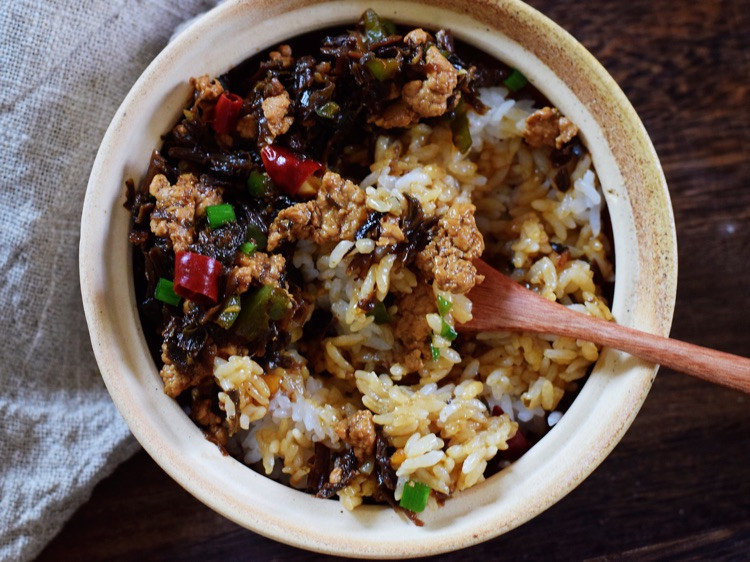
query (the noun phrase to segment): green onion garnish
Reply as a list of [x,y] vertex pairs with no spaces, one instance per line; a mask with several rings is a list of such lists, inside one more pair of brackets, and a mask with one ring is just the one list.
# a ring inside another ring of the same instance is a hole
[[418,513],[422,512],[426,507],[430,492],[430,487],[423,483],[411,481],[407,481],[404,486],[399,505],[403,508],[410,511]]
[[439,359],[440,355],[440,349],[435,346],[432,344],[430,344],[430,351],[431,357],[433,361],[437,361]]
[[215,229],[225,225],[227,223],[236,221],[236,217],[234,209],[231,204],[222,204],[218,205],[214,205],[206,207],[206,212],[210,228]]
[[164,278],[159,278],[154,293],[154,298],[169,305],[175,306],[179,304],[181,297],[175,293],[173,281],[168,280]]
[[439,295],[438,294],[437,299],[438,313],[439,311],[440,316],[444,316],[451,310],[452,306],[452,302]]
[[319,107],[315,109],[316,114],[324,118],[330,119],[334,118],[340,114],[340,106],[334,101],[329,101]]
[[250,241],[254,242],[257,250],[261,251],[265,251],[267,244],[267,237],[257,226],[250,225],[247,230],[246,238],[250,238]]
[[243,253],[247,255],[252,255],[257,250],[257,246],[254,242],[250,241],[244,243],[239,246],[239,250]]
[[257,197],[263,197],[266,193],[268,191],[273,188],[273,183],[268,174],[262,173],[254,169],[250,174],[247,181],[248,190],[251,195]]
[[527,78],[520,72],[515,68],[511,73],[503,82],[506,87],[513,92],[517,91],[524,87],[528,82]]
[[390,322],[391,318],[384,303],[382,301],[378,301],[374,306],[371,311],[365,315],[374,317],[374,322],[377,324],[385,324]]
[[222,310],[216,320],[217,324],[226,330],[230,328],[237,318],[241,309],[241,300],[239,295],[231,295],[226,301]]
[[454,328],[451,326],[443,319],[441,322],[441,331],[440,335],[449,341],[455,340],[458,335]]

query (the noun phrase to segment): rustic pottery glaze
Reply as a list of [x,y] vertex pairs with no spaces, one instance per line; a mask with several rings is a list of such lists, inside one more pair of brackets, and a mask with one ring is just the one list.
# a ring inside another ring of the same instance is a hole
[[354,22],[368,6],[399,23],[450,28],[457,37],[518,68],[565,114],[579,126],[601,180],[613,226],[616,257],[616,285],[612,310],[619,323],[666,336],[669,331],[675,299],[677,268],[675,231],[668,191],[655,151],[636,113],[611,77],[577,41],[535,10],[516,0],[425,0],[417,2],[327,2],[311,0],[229,0],[197,21],[166,47],[141,76],[117,112],[105,136],[92,171],[84,205],[80,249],[80,273],[83,301],[95,354],[109,393],[135,436],[160,466],[198,499],[230,519],[255,532],[298,547],[332,554],[378,558],[414,557],[459,549],[507,532],[544,511],[567,494],[601,463],[630,425],[649,391],[657,368],[614,350],[605,350],[577,399],[553,430],[516,463],[476,487],[456,495],[439,510],[424,515],[425,527],[417,527],[388,507],[366,506],[349,513],[336,501],[318,499],[276,483],[224,455],[206,439],[172,399],[165,395],[138,320],[132,280],[131,249],[127,239],[129,214],[123,207],[125,179],[142,177],[152,149],[160,144],[160,135],[171,127],[189,97],[188,77],[220,74],[247,57],[298,34],[323,27]]

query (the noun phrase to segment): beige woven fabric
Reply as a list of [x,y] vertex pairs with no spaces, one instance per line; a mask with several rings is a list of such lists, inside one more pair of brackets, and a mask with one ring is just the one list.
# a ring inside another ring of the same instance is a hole
[[2,0],[0,7],[0,318],[0,541],[0,560],[28,560],[35,556],[88,497],[94,485],[137,449],[137,445],[116,411],[101,380],[88,337],[78,284],[78,245],[81,208],[90,169],[108,123],[134,81],[166,43],[177,25],[216,4],[209,0]]

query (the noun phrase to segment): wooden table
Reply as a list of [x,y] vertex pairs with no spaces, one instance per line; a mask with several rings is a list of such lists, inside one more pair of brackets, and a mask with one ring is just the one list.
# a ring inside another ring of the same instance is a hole
[[[750,0],[581,0],[575,1],[535,0],[530,2],[577,37],[609,70],[640,114],[661,159],[672,195],[679,245],[679,287],[672,336],[737,354],[750,355]],[[628,433],[610,456],[584,483],[547,512],[507,535],[440,559],[619,559],[750,558],[750,397],[662,369],[642,410]],[[222,518],[183,491],[142,451],[105,479],[41,556],[41,560],[80,559],[161,559],[200,560],[255,559],[300,560],[317,556],[256,535]]]

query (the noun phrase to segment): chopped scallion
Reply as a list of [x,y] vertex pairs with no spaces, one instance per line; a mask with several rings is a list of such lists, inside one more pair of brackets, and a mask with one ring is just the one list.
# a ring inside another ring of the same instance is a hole
[[399,505],[403,508],[413,512],[419,513],[425,510],[430,493],[430,487],[423,483],[411,481],[407,481],[404,486]]
[[237,318],[241,309],[241,300],[239,295],[232,295],[227,299],[223,308],[217,318],[216,323],[227,331],[231,327]]
[[180,296],[175,293],[173,281],[168,280],[164,278],[160,278],[157,283],[154,293],[154,298],[160,301],[173,306],[177,306],[181,300]]
[[437,300],[438,311],[440,316],[444,316],[451,310],[452,306],[452,302],[442,296],[438,295]]
[[506,87],[513,92],[517,91],[524,87],[528,82],[527,78],[520,72],[515,68],[511,73],[503,82]]
[[441,322],[441,336],[447,340],[451,341],[455,340],[458,335],[454,328],[451,326],[443,319]]
[[244,243],[239,246],[239,250],[243,253],[247,255],[252,255],[257,250],[257,246],[254,242],[250,241]]
[[214,205],[206,207],[206,213],[210,228],[215,229],[225,225],[225,224],[236,221],[236,217],[234,209],[232,205],[227,203],[227,204]]
[[437,361],[440,357],[440,349],[435,346],[432,344],[430,344],[430,349],[431,357],[433,361]]

